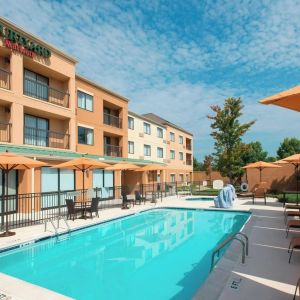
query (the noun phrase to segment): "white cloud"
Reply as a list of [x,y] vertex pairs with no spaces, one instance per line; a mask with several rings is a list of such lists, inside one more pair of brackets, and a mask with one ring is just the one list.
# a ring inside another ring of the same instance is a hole
[[[247,139],[263,139],[265,144],[271,152],[276,143],[300,124],[298,114],[279,108],[265,107],[256,103],[259,98],[277,91],[276,86],[272,86],[270,91],[264,91],[262,78],[254,78],[257,72],[266,71],[279,72],[283,68],[295,68],[300,66],[300,42],[299,38],[300,26],[298,19],[300,11],[300,2],[291,0],[281,1],[258,1],[242,0],[206,1],[172,2],[168,5],[155,1],[116,2],[110,1],[50,1],[12,0],[1,8],[3,15],[46,40],[79,58],[78,71],[90,78],[131,98],[130,109],[141,113],[152,111],[193,132],[196,140],[196,154],[201,156],[212,151],[209,122],[206,117],[210,105],[217,103],[230,96],[242,96],[246,103],[246,112],[245,119],[258,119]],[[251,74],[252,82],[242,80]]]

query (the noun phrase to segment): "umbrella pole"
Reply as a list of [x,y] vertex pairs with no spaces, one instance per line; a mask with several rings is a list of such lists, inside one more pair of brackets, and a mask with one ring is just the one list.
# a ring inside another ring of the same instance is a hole
[[5,232],[1,234],[0,233],[0,237],[7,237],[15,235],[17,233],[9,231],[8,218],[8,176],[9,170],[7,169],[6,168],[5,173],[6,186],[5,199],[5,210],[6,216],[5,220],[6,220]]

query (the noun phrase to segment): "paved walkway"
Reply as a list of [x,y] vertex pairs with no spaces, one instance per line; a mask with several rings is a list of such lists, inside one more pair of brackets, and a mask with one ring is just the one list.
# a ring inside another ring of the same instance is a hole
[[[265,207],[260,199],[253,206],[250,200],[237,200],[234,209],[241,210],[251,210],[253,214],[251,220],[246,226],[245,230],[249,236],[250,243],[249,256],[246,260],[246,264],[241,264],[240,259],[237,255],[236,247],[232,244],[234,257],[236,258],[232,260],[230,250],[221,260],[214,271],[198,292],[194,299],[202,299],[206,300],[214,299],[229,300],[268,299],[277,300],[292,299],[297,279],[300,275],[300,253],[295,252],[291,264],[288,264],[288,255],[287,250],[291,236],[300,236],[300,231],[291,231],[289,238],[285,239],[285,228],[282,205],[273,199],[268,199],[268,203]],[[72,229],[94,224],[154,207],[166,206],[171,207],[212,208],[212,202],[189,201],[185,201],[184,198],[170,197],[160,202],[155,206],[149,203],[126,210],[122,210],[118,208],[107,209],[100,212],[100,217],[95,219],[68,221]],[[6,248],[15,244],[31,242],[31,240],[54,234],[49,223],[47,232],[44,232],[44,225],[38,225],[16,229],[16,235],[8,238],[4,238],[0,239],[0,249]],[[66,231],[65,225],[61,221],[59,232]],[[4,289],[0,279],[0,292]],[[30,299],[24,293],[22,299]],[[236,283],[236,289],[232,288],[234,280]],[[9,290],[12,295],[13,291]]]

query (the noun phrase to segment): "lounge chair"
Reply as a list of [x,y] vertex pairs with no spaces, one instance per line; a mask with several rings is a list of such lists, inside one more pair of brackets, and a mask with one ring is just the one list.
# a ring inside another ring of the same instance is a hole
[[92,198],[91,206],[87,208],[86,207],[86,212],[89,212],[91,217],[92,219],[93,217],[93,213],[96,213],[96,216],[99,217],[98,210],[98,205],[100,200],[97,196],[97,198]]
[[300,299],[300,277],[297,282],[295,291],[294,295],[293,300],[296,300],[297,292],[297,291],[299,287],[299,292],[298,299]]
[[287,204],[284,205],[284,212],[288,209],[296,209],[300,210],[300,205],[287,203]]
[[135,203],[136,205],[138,201],[141,206],[141,204],[143,200],[145,205],[146,200],[144,196],[143,198],[139,191],[135,191]]
[[290,228],[300,228],[300,220],[290,220],[287,222],[286,233],[286,237],[288,237],[289,232]]
[[65,202],[66,200],[67,212],[67,219],[72,218],[73,222],[75,218],[75,217],[78,213],[82,213],[82,208],[76,208],[75,205],[74,201],[71,199],[66,199]]
[[289,262],[290,264],[291,259],[294,249],[300,249],[300,237],[293,237],[290,242],[288,250],[288,253],[290,253]]
[[300,211],[290,210],[289,211],[285,211],[285,224],[286,224],[288,217],[299,217],[300,219]]

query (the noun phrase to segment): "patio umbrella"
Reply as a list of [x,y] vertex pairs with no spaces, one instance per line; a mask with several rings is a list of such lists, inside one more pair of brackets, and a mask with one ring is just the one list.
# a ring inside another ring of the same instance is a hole
[[290,89],[286,90],[274,95],[261,100],[260,99],[260,103],[265,104],[271,104],[283,107],[297,111],[300,111],[300,100],[299,102],[300,94],[300,86],[297,86]]
[[88,170],[99,168],[105,168],[111,165],[108,164],[100,161],[99,161],[85,157],[80,157],[54,166],[51,168],[67,169],[71,169],[78,170],[82,172],[82,188],[84,191],[85,187],[85,178],[84,173]]
[[4,172],[5,176],[6,187],[5,191],[5,195],[3,195],[3,202],[5,198],[6,199],[5,203],[6,203],[4,211],[4,214],[6,211],[6,228],[4,233],[0,234],[0,237],[6,237],[10,236],[15,235],[15,232],[13,232],[9,231],[8,218],[8,176],[10,171],[13,170],[25,170],[48,165],[46,163],[35,160],[22,156],[17,155],[13,153],[7,152],[5,152],[0,154],[0,169]]
[[[296,154],[292,155],[281,160],[291,164],[293,164],[295,168],[296,181],[297,189],[297,193],[299,188],[299,187],[297,175],[298,175],[299,168],[300,162],[300,154]],[[298,192],[297,194],[297,201],[298,199]]]
[[262,170],[266,168],[279,168],[281,167],[273,163],[270,163],[262,161],[257,161],[259,162],[251,163],[243,167],[243,169],[258,169],[260,173],[260,182],[262,182]]
[[135,170],[136,171],[140,172],[139,171],[145,172],[143,171],[154,171],[165,170],[166,168],[165,166],[157,164],[148,164],[148,165],[141,167]]

